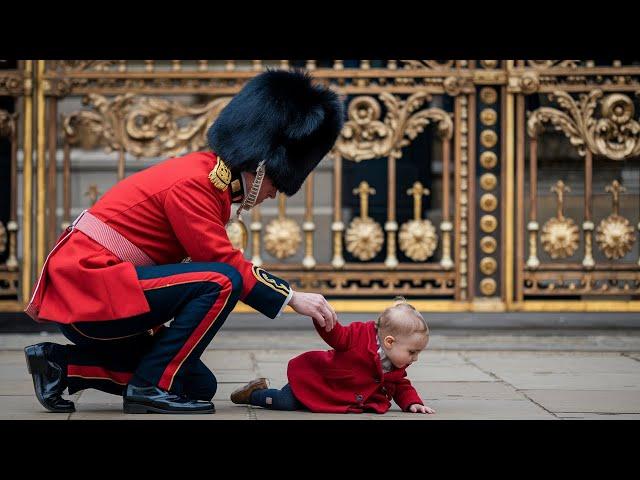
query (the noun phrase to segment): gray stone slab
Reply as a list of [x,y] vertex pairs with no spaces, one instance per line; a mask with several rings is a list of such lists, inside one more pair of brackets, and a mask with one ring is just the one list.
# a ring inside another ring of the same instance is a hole
[[27,365],[23,362],[22,364],[0,364],[0,381],[11,380],[30,379],[32,378],[28,371]]
[[442,350],[435,350],[428,347],[426,350],[420,353],[418,361],[411,366],[413,367],[417,365],[438,366],[459,366],[467,364],[466,360],[457,352]]
[[520,390],[534,390],[538,389],[557,390],[640,390],[640,375],[636,374],[601,373],[593,374],[572,373],[562,374],[547,374],[541,373],[537,374],[525,372],[507,372],[493,372],[503,380]]
[[[480,420],[485,419],[489,420],[514,419],[555,419],[555,417],[533,403],[526,400],[492,400],[468,398],[463,397],[456,399],[435,399],[426,403],[437,412],[432,415],[415,415],[425,420],[465,419],[472,420],[476,419]],[[390,411],[383,415],[384,419],[413,419],[413,415],[404,412]]]
[[610,414],[588,413],[561,413],[557,415],[564,420],[640,420],[640,414]]
[[462,381],[475,382],[493,382],[495,379],[483,372],[475,366],[466,364],[460,365],[452,365],[448,366],[442,365],[417,366],[414,364],[407,369],[407,377],[412,381],[439,381],[464,382]]
[[26,365],[26,362],[23,350],[7,350],[5,351],[0,351],[0,365],[3,366],[16,365],[14,366]]
[[206,350],[201,358],[215,373],[218,369],[233,370],[251,370],[253,367],[253,363],[250,352],[242,352],[234,350]]
[[290,350],[276,351],[270,350],[272,351],[259,351],[254,354],[256,363],[273,363],[282,364],[286,365],[290,360],[301,354],[307,350]]
[[15,395],[7,396],[0,396],[0,420],[66,420],[70,417],[68,413],[56,413],[47,411],[44,407],[42,407],[34,395],[19,396]]
[[628,414],[640,414],[640,391],[620,391],[566,390],[524,390],[525,394],[550,411],[568,413],[592,413],[611,414],[615,413]]
[[34,395],[34,389],[33,382],[31,376],[27,378],[21,379],[0,379],[0,395],[15,395],[19,396],[24,395]]
[[480,399],[489,401],[496,400],[521,400],[525,398],[523,395],[511,387],[501,382],[412,382],[413,386],[424,401],[440,400],[467,399]]
[[596,353],[564,353],[536,352],[475,352],[466,354],[466,357],[481,368],[495,373],[507,371],[513,372],[548,373],[635,373],[640,375],[640,363],[635,360],[618,354]]
[[247,383],[218,383],[217,390],[214,399],[216,400],[220,399],[227,400],[229,399],[231,393],[236,389],[246,384]]
[[218,370],[214,370],[214,371],[218,384],[228,383],[241,384],[245,384],[252,380],[256,377],[256,373],[251,370]]

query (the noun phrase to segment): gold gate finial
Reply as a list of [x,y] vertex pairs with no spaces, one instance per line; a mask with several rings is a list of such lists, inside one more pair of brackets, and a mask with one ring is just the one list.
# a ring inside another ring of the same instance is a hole
[[413,183],[413,187],[407,190],[407,194],[413,196],[414,200],[414,220],[420,220],[421,216],[422,208],[422,196],[426,196],[430,195],[430,190],[422,185],[419,181]]
[[353,189],[353,195],[360,195],[361,207],[361,218],[368,218],[368,196],[376,194],[376,190],[369,185],[367,181],[362,181],[357,188]]
[[626,188],[621,185],[617,180],[613,180],[613,182],[605,187],[605,192],[609,192],[612,193],[612,199],[613,205],[612,207],[614,215],[619,215],[619,207],[620,193],[626,192]]
[[564,201],[564,193],[567,192],[567,193],[571,191],[570,187],[565,184],[562,180],[558,180],[555,186],[552,186],[550,190],[556,193],[558,198],[557,213],[557,218],[561,220],[564,219],[563,211]]

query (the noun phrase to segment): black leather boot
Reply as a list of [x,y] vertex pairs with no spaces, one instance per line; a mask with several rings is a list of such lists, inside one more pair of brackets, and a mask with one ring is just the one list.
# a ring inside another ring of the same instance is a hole
[[198,414],[215,413],[215,409],[214,404],[208,401],[191,399],[183,395],[178,395],[161,389],[156,386],[145,386],[143,387],[130,384],[126,386],[123,405],[125,413],[155,413],[178,414]]
[[61,395],[67,386],[66,377],[66,366],[62,366],[54,361],[52,353],[54,348],[58,345],[48,342],[28,346],[24,349],[28,370],[31,375],[32,375],[36,396],[43,407],[50,411],[55,412],[67,413],[75,411],[74,403],[68,400],[63,399]]

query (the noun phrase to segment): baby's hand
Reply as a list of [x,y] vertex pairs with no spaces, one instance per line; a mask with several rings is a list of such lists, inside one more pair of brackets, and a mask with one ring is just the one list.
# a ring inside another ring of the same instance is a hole
[[409,407],[409,411],[413,413],[434,414],[435,410],[425,405],[417,404],[413,404]]

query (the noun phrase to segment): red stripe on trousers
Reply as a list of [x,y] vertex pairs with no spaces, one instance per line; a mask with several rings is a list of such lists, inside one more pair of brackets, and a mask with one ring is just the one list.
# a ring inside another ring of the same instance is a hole
[[130,372],[123,372],[113,371],[97,366],[89,366],[73,365],[69,364],[67,368],[67,375],[80,377],[88,379],[100,379],[109,380],[119,384],[126,385],[134,374]]
[[211,308],[184,344],[176,355],[166,367],[157,386],[165,390],[170,390],[176,372],[190,352],[206,333],[216,320],[220,312],[223,308],[232,292],[232,287],[230,279],[226,276],[216,272],[205,271],[203,272],[193,272],[183,273],[152,279],[140,280],[141,285],[144,290],[163,288],[186,283],[209,282],[213,282],[218,283],[221,287],[218,297]]

